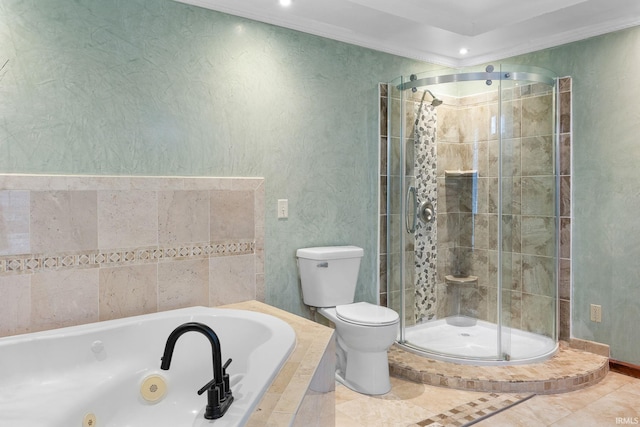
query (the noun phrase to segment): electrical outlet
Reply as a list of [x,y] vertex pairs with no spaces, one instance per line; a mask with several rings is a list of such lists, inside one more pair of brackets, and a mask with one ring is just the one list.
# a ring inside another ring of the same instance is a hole
[[598,323],[602,321],[602,309],[601,305],[590,304],[590,320],[594,322],[598,322]]

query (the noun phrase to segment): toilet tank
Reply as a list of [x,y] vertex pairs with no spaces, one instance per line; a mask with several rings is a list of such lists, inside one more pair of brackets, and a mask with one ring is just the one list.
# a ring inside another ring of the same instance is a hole
[[298,249],[296,253],[302,288],[303,300],[306,305],[317,307],[333,307],[339,305],[353,303],[361,259],[363,255],[363,249],[355,246],[333,246],[331,247],[317,247]]

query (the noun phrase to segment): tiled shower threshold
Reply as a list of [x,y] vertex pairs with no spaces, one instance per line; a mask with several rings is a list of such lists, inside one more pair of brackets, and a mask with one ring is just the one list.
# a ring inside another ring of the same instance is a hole
[[609,369],[608,358],[592,353],[568,347],[565,343],[561,343],[559,351],[551,358],[543,362],[524,365],[500,366],[480,366],[464,365],[434,360],[412,353],[394,345],[389,349],[389,365],[391,375],[426,384],[471,391],[545,394],[562,393],[581,389],[597,383],[605,377]]

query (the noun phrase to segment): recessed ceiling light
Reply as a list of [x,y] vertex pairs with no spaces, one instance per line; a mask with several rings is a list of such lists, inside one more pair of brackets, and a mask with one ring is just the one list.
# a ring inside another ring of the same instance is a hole
[[465,55],[468,54],[469,50],[466,48],[461,48],[459,51],[459,52],[461,55]]
[[279,0],[279,4],[284,7],[287,7],[291,5],[292,1],[293,0]]

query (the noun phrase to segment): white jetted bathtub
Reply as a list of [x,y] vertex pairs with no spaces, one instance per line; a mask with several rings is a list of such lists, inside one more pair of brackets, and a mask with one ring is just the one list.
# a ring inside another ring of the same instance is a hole
[[[0,427],[116,427],[242,426],[248,419],[295,345],[295,333],[287,323],[270,315],[240,310],[194,307],[0,339]],[[223,365],[231,357],[231,362],[226,370],[234,400],[223,417],[213,420],[204,419],[208,392],[198,396],[197,391],[213,379],[212,345],[205,335],[194,331],[187,332],[177,338],[169,370],[160,370],[161,360],[168,337],[175,328],[189,322],[197,322],[210,327],[218,335]]]

